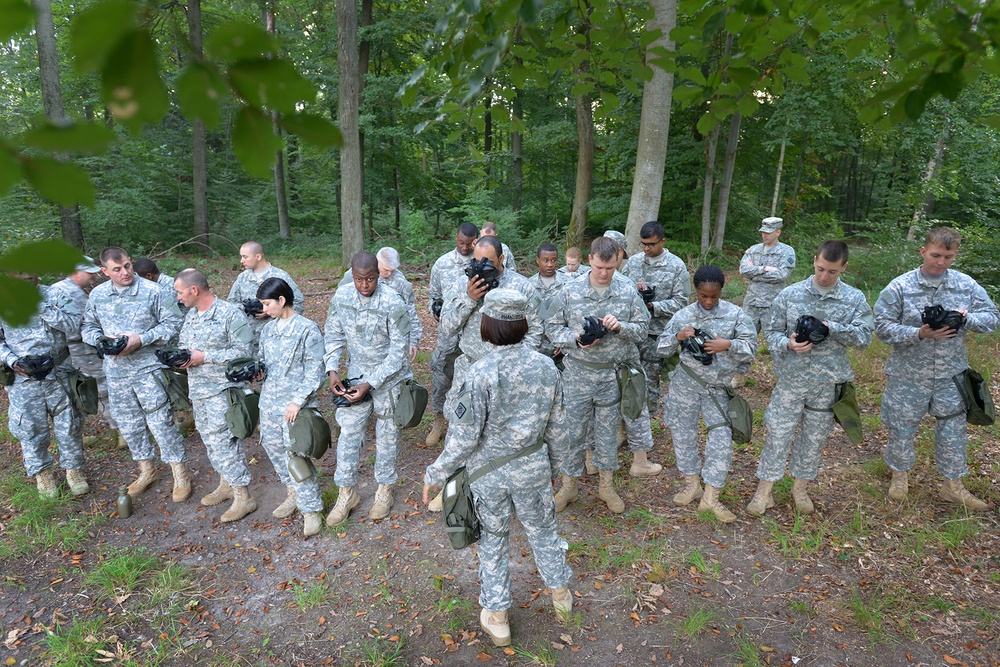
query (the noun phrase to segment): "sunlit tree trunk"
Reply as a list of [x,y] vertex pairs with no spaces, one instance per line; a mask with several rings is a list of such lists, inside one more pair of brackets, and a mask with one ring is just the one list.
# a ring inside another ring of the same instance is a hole
[[706,170],[704,180],[704,187],[702,209],[702,221],[701,254],[706,256],[710,247],[712,213],[712,198],[714,185],[715,167],[718,139],[721,127],[717,124],[709,135],[705,158]]
[[353,256],[364,249],[364,234],[362,212],[362,165],[359,134],[359,105],[360,85],[358,51],[358,16],[356,0],[337,0],[336,7],[338,26],[338,67],[339,79],[338,102],[338,119],[343,141],[340,152],[341,162],[341,220],[343,263],[346,268]]
[[727,219],[729,200],[739,139],[741,115],[737,110],[732,116],[727,143],[723,176],[720,186],[716,216],[715,235],[713,246],[720,250],[723,244]]

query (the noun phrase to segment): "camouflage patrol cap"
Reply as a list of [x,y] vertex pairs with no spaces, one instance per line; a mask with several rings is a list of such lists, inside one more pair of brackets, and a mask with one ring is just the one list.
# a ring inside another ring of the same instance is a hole
[[497,320],[512,321],[525,319],[528,301],[526,297],[518,291],[510,289],[494,289],[487,293],[481,310],[482,314]]
[[77,264],[75,268],[76,271],[83,271],[92,274],[100,273],[101,269],[96,264],[92,258],[88,256],[83,257],[83,262]]
[[783,226],[783,219],[776,217],[767,217],[762,220],[762,223],[758,231],[764,233],[772,233],[782,228]]
[[627,240],[624,234],[616,230],[608,230],[604,232],[603,236],[613,241],[617,247],[625,251],[627,247]]

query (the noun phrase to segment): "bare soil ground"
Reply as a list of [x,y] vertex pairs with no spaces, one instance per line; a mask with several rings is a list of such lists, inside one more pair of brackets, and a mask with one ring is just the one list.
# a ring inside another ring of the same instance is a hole
[[[16,442],[0,430],[0,629],[0,664],[7,665],[623,665],[1000,665],[1000,522],[995,507],[1000,498],[1000,429],[970,428],[970,489],[995,504],[990,511],[972,515],[936,500],[938,477],[933,465],[932,422],[920,432],[909,501],[900,505],[885,499],[889,473],[880,459],[885,433],[877,417],[886,347],[877,344],[854,358],[866,430],[865,443],[854,447],[838,428],[829,440],[819,478],[811,491],[818,513],[801,517],[791,506],[789,480],[777,485],[777,506],[759,520],[742,511],[757,484],[754,473],[764,431],[759,427],[750,446],[738,446],[724,499],[740,518],[728,527],[670,501],[679,486],[668,434],[656,425],[654,458],[667,466],[662,477],[645,480],[628,479],[629,454],[623,449],[619,482],[628,511],[612,516],[596,496],[596,479],[585,478],[582,497],[560,516],[561,532],[570,545],[576,613],[567,627],[557,626],[522,530],[515,522],[511,543],[514,606],[510,613],[515,646],[503,651],[479,633],[476,550],[452,551],[439,518],[420,504],[422,472],[439,451],[422,445],[430,419],[404,434],[393,515],[376,523],[367,518],[376,485],[372,478],[373,434],[368,435],[369,457],[362,460],[359,506],[346,524],[303,540],[300,515],[279,521],[270,514],[285,494],[257,440],[247,441],[258,511],[234,525],[218,522],[227,505],[207,509],[196,502],[217,483],[197,434],[187,438],[194,474],[193,499],[171,503],[169,476],[136,502],[132,518],[117,518],[117,488],[132,479],[134,463],[91,423],[87,424],[89,495],[48,506],[32,500]],[[336,276],[321,266],[285,264],[307,294],[308,315],[322,324]],[[768,356],[761,355],[743,392],[760,418],[773,385]],[[973,340],[973,366],[995,370],[1000,346],[994,337]],[[435,328],[427,321],[416,371],[421,382],[429,383],[428,360]],[[330,452],[319,465],[332,507],[335,456]],[[411,276],[421,302],[426,298],[426,267]],[[235,271],[213,274],[213,283],[229,285]]]

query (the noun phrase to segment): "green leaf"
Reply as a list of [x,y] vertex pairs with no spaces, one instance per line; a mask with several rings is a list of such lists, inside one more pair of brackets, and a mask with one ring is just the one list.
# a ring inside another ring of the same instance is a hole
[[83,256],[80,250],[60,240],[54,239],[48,239],[20,245],[0,257],[0,271],[19,273],[26,273],[35,275],[52,273],[65,275],[72,272],[76,266],[83,261]]
[[797,66],[789,66],[781,69],[781,72],[788,78],[799,83],[808,83],[809,79],[808,73],[804,68]]
[[24,158],[23,165],[24,175],[43,197],[61,205],[71,206],[77,203],[92,206],[94,202],[95,189],[87,173],[79,167],[70,163],[59,162],[52,159],[40,157],[36,158]]
[[232,134],[233,150],[238,159],[249,174],[261,178],[268,178],[276,158],[276,152],[282,148],[282,141],[275,135],[271,120],[265,113],[257,109],[243,107],[237,116]]
[[521,0],[519,11],[519,18],[526,23],[533,24],[536,22],[538,12],[543,8],[545,4],[544,0]]
[[601,94],[601,99],[602,105],[605,109],[606,112],[613,111],[619,107],[620,103],[618,96],[608,90],[604,90]]
[[105,152],[109,144],[116,139],[115,133],[105,125],[93,123],[69,123],[62,125],[57,125],[45,120],[42,125],[26,132],[20,136],[22,144],[47,151],[100,154]]
[[824,7],[820,6],[812,18],[810,22],[812,26],[818,33],[823,34],[827,33],[830,29],[832,25],[832,21],[830,15]]
[[312,84],[287,60],[258,60],[256,61],[242,61],[230,66],[228,73],[233,86],[250,106],[263,107],[285,113],[295,113],[298,102],[313,102],[317,93]]
[[904,102],[905,117],[911,120],[916,120],[923,114],[928,98],[925,89],[921,88],[909,92],[906,96]]
[[707,81],[704,75],[700,69],[696,67],[679,67],[677,70],[678,77],[685,79],[702,86],[706,85]]
[[515,62],[511,69],[511,81],[516,88],[523,88],[527,80],[530,70],[520,63]]
[[692,103],[696,100],[701,102],[703,89],[699,87],[682,85],[674,86],[672,94],[672,98],[680,104],[685,105]]
[[102,71],[102,86],[103,100],[114,117],[123,123],[135,134],[140,131],[144,123],[157,124],[164,117],[169,101],[159,73],[154,41],[147,29],[139,29],[126,34],[111,53]]
[[0,41],[6,41],[22,30],[31,26],[34,18],[34,13],[30,4],[24,0],[0,0]]
[[70,50],[73,56],[74,69],[79,73],[89,72],[103,67],[109,56],[118,46],[120,41],[132,30],[137,4],[126,0],[108,0],[94,5],[77,13],[70,25]]
[[995,129],[1000,130],[1000,115],[993,115],[991,116],[986,116],[979,119],[979,122]]
[[224,62],[234,62],[240,60],[254,60],[278,53],[278,44],[275,38],[258,25],[244,22],[227,22],[212,32],[205,45],[206,53],[210,58]]
[[725,25],[726,31],[734,35],[739,35],[746,22],[746,16],[740,12],[732,11],[725,18]]
[[182,72],[176,81],[176,88],[177,96],[183,108],[185,116],[190,120],[200,119],[210,128],[217,126],[220,121],[220,103],[229,92],[229,88],[215,69],[200,62],[191,62]]
[[591,94],[595,89],[593,82],[584,81],[576,83],[571,89],[571,95],[575,98]]
[[866,32],[862,32],[849,39],[845,46],[845,55],[848,60],[852,60],[858,57],[868,46],[870,34]]
[[753,115],[761,104],[752,94],[743,97],[739,102],[737,106],[738,110],[742,116],[749,117]]
[[4,147],[0,145],[0,197],[4,196],[12,187],[22,180],[23,176],[20,162]]
[[700,134],[708,136],[718,123],[718,119],[711,113],[705,113],[699,119],[696,126]]
[[36,287],[29,282],[0,274],[0,318],[12,326],[22,326],[28,324],[32,317],[37,311],[41,296]]
[[298,136],[307,142],[313,145],[326,148],[331,147],[340,147],[344,141],[338,127],[330,121],[320,116],[303,113],[280,117],[280,125],[285,131]]

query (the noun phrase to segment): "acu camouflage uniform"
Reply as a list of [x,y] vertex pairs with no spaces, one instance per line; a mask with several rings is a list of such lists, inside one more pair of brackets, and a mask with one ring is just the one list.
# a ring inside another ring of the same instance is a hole
[[512,605],[509,565],[509,537],[501,536],[508,531],[512,513],[516,513],[525,531],[539,572],[546,586],[554,588],[566,587],[573,573],[564,558],[568,545],[558,534],[551,480],[570,453],[559,374],[552,361],[522,344],[498,347],[471,366],[461,387],[454,411],[447,415],[450,423],[443,452],[427,469],[424,480],[427,485],[441,487],[453,471],[465,464],[469,475],[491,461],[514,453],[543,439],[545,444],[540,451],[520,458],[484,475],[471,485],[477,513],[484,529],[478,543],[481,585],[480,605],[489,611],[504,611]]
[[[279,278],[285,281],[291,289],[294,297],[293,310],[298,314],[303,314],[305,305],[305,298],[295,282],[287,272],[270,264],[259,276],[254,270],[247,269],[240,273],[231,288],[227,300],[241,306],[245,299],[257,299],[257,292],[262,282],[269,278]],[[249,324],[254,334],[254,350],[258,347],[262,329],[269,320],[266,316],[259,319],[255,317],[248,317]]]
[[[787,281],[796,265],[795,250],[785,243],[778,242],[769,248],[763,243],[755,244],[745,251],[740,263],[739,274],[750,280],[743,301],[743,309],[751,318],[759,333],[766,322],[766,314],[776,296],[785,288]],[[774,267],[773,271],[764,271],[765,266]]]
[[[453,363],[458,347],[458,334],[449,336],[445,334],[442,324],[439,320],[436,342],[430,361],[432,387],[431,392],[431,408],[433,413],[442,414],[447,394],[452,385],[453,371],[448,370],[450,356]],[[473,258],[473,253],[463,257],[456,248],[436,259],[431,269],[429,287],[429,313],[435,300],[444,299],[445,290],[458,283],[465,284],[466,279],[464,272]]]
[[[724,388],[729,386],[737,369],[753,360],[757,346],[757,333],[749,316],[740,307],[722,299],[712,310],[707,311],[697,302],[677,311],[658,339],[658,352],[666,357],[675,353],[681,344],[676,337],[680,330],[688,326],[703,330],[718,338],[731,340],[731,348],[713,355],[713,363],[705,365],[695,359],[686,351],[681,352],[679,365],[671,372],[667,398],[664,405],[666,422],[670,429],[678,468],[683,475],[699,474],[706,483],[717,488],[724,487],[732,459],[732,433],[728,415],[721,412],[719,407],[728,408],[728,395]],[[698,454],[699,415],[704,422],[707,430],[704,465]],[[707,385],[701,386],[689,373],[693,373]]]
[[[812,276],[785,289],[773,301],[764,329],[765,339],[771,352],[777,381],[764,417],[767,435],[757,473],[758,479],[775,482],[783,478],[791,449],[790,474],[796,479],[813,480],[817,476],[823,447],[834,425],[833,407],[837,384],[853,380],[853,373],[847,353],[847,347],[863,349],[870,344],[873,330],[872,312],[861,292],[840,280],[826,295],[816,287]],[[831,333],[824,341],[802,355],[791,351],[787,346],[800,315],[811,315],[828,324]]]
[[325,367],[327,372],[339,370],[342,357],[346,350],[349,357],[347,374],[341,378],[360,378],[371,385],[369,393],[372,400],[363,400],[351,406],[337,408],[336,419],[341,429],[337,444],[337,461],[335,480],[338,487],[353,487],[356,483],[360,454],[367,425],[374,411],[375,417],[376,446],[375,477],[379,484],[392,484],[397,481],[396,464],[401,432],[391,416],[400,394],[400,382],[412,377],[408,361],[409,323],[406,305],[392,288],[384,285],[380,279],[371,297],[364,299],[352,283],[342,285],[332,298],[325,327]]
[[88,299],[87,292],[69,278],[65,278],[51,286],[51,290],[60,292],[72,300],[77,311],[80,315],[79,325],[74,332],[67,334],[67,342],[69,347],[72,366],[87,376],[97,380],[99,404],[99,418],[107,423],[111,429],[118,429],[117,425],[110,413],[110,407],[107,382],[103,368],[103,362],[98,355],[95,348],[83,342],[81,333],[82,321],[82,315],[85,310]]
[[67,350],[67,335],[79,331],[81,314],[72,301],[61,292],[40,285],[41,300],[38,311],[25,326],[15,328],[0,319],[0,361],[12,368],[21,357],[32,355],[48,355],[57,360],[59,355],[66,354],[65,358],[41,381],[16,374],[14,384],[6,388],[9,400],[8,423],[10,433],[20,441],[24,464],[28,477],[34,477],[40,472],[53,466],[53,460],[49,451],[51,441],[48,419],[52,418],[54,435],[59,446],[59,465],[66,470],[78,470],[83,467],[82,418],[73,405],[68,393],[68,375],[72,369]]
[[622,273],[635,283],[644,282],[647,287],[655,287],[656,291],[650,315],[648,336],[640,345],[641,362],[647,381],[647,400],[650,416],[654,416],[659,410],[661,391],[661,378],[664,360],[657,349],[659,336],[674,314],[687,305],[692,291],[691,278],[684,261],[665,249],[658,257],[650,258],[643,253],[631,256],[622,268]]
[[[874,307],[876,335],[893,349],[884,367],[887,381],[880,415],[889,432],[884,455],[886,464],[893,470],[908,471],[914,464],[914,437],[924,413],[936,417],[934,448],[938,470],[948,480],[958,479],[968,474],[966,455],[967,427],[963,402],[952,377],[969,367],[965,340],[966,332],[993,333],[1000,323],[1000,314],[983,288],[967,274],[948,269],[937,287],[926,279],[918,268],[894,279],[881,293]],[[923,309],[929,305],[942,305],[946,310],[968,310],[966,322],[956,337],[943,339],[918,339]]]
[[[409,346],[418,347],[423,335],[422,325],[416,312],[415,303],[415,294],[412,285],[401,271],[396,269],[389,278],[378,277],[378,283],[390,288],[398,294],[403,301],[405,305],[409,322]],[[338,290],[345,285],[353,284],[353,274],[349,268],[338,286]]]
[[557,269],[557,273],[568,279],[572,279],[580,277],[587,274],[589,271],[589,267],[581,263],[575,271],[569,271],[565,265]]
[[[314,474],[302,483],[295,482],[288,470],[289,426],[285,421],[285,411],[292,402],[302,408],[318,408],[316,395],[326,379],[324,369],[324,341],[318,325],[301,315],[296,314],[289,320],[268,320],[261,332],[259,343],[259,358],[266,364],[267,376],[261,388],[260,404],[260,441],[283,485],[295,487],[297,506],[302,513],[323,511],[323,505],[317,476],[311,459],[305,459]],[[283,329],[278,326],[282,322],[286,323]]]
[[135,461],[152,460],[157,456],[149,435],[152,434],[160,448],[161,459],[166,463],[187,462],[183,438],[174,426],[173,414],[167,394],[162,385],[164,367],[154,356],[154,346],[162,346],[176,337],[181,323],[179,312],[173,305],[177,301],[164,302],[162,290],[156,284],[136,276],[131,285],[121,288],[108,281],[93,289],[84,314],[82,337],[85,343],[95,347],[99,336],[117,337],[128,332],[138,335],[142,345],[126,356],[105,356],[104,369],[108,383],[111,411]]
[[[543,282],[540,273],[536,273],[528,279],[535,288],[539,301],[538,316],[543,325],[548,318],[556,296],[564,283],[573,280],[565,274],[561,274],[557,271],[552,278],[552,282],[547,287]],[[540,345],[538,351],[551,358],[554,356],[556,348],[543,332]]]
[[[602,297],[591,284],[589,278],[580,278],[565,284],[556,298],[550,316],[545,325],[545,332],[549,339],[564,352],[564,395],[567,414],[572,417],[569,427],[571,453],[562,466],[560,473],[576,477],[582,475],[584,468],[584,450],[590,443],[589,433],[593,434],[595,464],[600,471],[615,470],[619,467],[617,452],[617,429],[622,417],[620,410],[621,394],[618,382],[617,368],[625,361],[639,362],[638,345],[647,339],[649,314],[633,282],[616,272]],[[614,315],[621,323],[620,333],[609,333],[586,348],[579,348],[575,339],[583,330],[584,317],[591,316],[601,318],[608,314]],[[633,423],[644,424],[645,428],[634,440],[630,429],[630,447],[634,450],[649,451],[653,446],[649,423],[648,407],[644,406],[641,414]]]
[[249,392],[248,383],[231,382],[225,377],[226,365],[230,360],[251,355],[253,335],[242,308],[217,297],[203,313],[192,307],[187,314],[180,332],[180,347],[204,352],[204,364],[187,369],[190,398],[192,402],[196,425],[213,467],[225,481],[234,487],[248,486],[251,478],[242,441],[231,434],[224,415],[229,405],[227,389],[232,388]]

